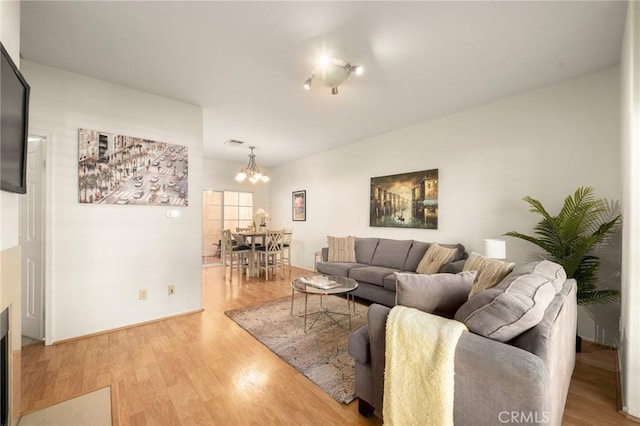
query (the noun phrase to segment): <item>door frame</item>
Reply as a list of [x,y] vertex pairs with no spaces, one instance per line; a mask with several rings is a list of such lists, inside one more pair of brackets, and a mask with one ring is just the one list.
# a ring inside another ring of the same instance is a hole
[[[223,260],[221,255],[220,261],[211,263],[201,263],[201,267],[204,268],[214,267],[218,266],[223,265]],[[205,192],[210,191],[214,191],[224,193],[224,190],[217,189],[211,188],[202,188],[200,197],[203,197]],[[222,216],[220,232],[223,228],[224,216]],[[202,226],[204,229],[204,213],[201,217]],[[204,241],[202,241],[201,246],[201,252],[204,247]],[[224,204],[219,207],[223,210]],[[221,254],[221,246],[219,249]],[[224,201],[224,195],[223,198]]]
[[52,298],[53,294],[53,264],[54,254],[52,249],[53,223],[53,198],[52,194],[53,184],[53,150],[55,137],[52,132],[38,127],[30,126],[29,135],[42,138],[43,176],[44,181],[42,206],[44,210],[43,219],[43,261],[44,299],[43,303],[44,309],[44,341],[46,346],[53,345],[53,338],[52,334],[53,326]]

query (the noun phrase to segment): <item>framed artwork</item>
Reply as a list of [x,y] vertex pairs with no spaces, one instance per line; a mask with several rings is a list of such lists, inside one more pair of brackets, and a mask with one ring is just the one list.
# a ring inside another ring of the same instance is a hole
[[437,229],[438,223],[438,169],[437,169],[371,178],[370,209],[370,227],[387,227],[433,229]]
[[188,206],[188,148],[184,146],[87,129],[78,129],[78,199],[80,203],[96,204]]
[[306,190],[301,190],[299,191],[294,191],[292,194],[292,217],[293,221],[306,221]]

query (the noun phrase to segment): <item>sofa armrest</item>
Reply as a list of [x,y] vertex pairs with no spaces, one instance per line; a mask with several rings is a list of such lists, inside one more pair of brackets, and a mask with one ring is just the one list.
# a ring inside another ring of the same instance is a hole
[[373,378],[372,401],[367,401],[373,406],[382,410],[382,405],[384,386],[385,353],[386,343],[385,339],[386,333],[386,322],[391,308],[377,304],[373,304],[369,306],[367,315],[371,354],[371,367]]
[[547,424],[552,421],[551,404],[548,368],[540,358],[524,350],[465,331],[459,339],[455,354],[455,387],[454,424],[494,425],[513,422],[512,416],[516,415],[517,423],[532,424]]
[[328,261],[328,247],[325,247],[321,249],[321,254],[323,263]]
[[368,364],[370,361],[370,342],[367,325],[365,324],[349,334],[347,347],[349,355],[352,357],[359,363],[364,364]]

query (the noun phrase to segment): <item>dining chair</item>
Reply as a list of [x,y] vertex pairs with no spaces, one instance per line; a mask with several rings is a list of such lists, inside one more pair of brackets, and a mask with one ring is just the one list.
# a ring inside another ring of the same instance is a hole
[[231,272],[235,263],[239,273],[241,267],[246,268],[247,266],[248,256],[250,253],[250,247],[245,244],[234,244],[234,239],[230,230],[227,229],[222,231],[222,255],[224,272],[224,276],[226,276],[226,269],[227,261],[229,261],[230,271]]
[[267,230],[265,233],[265,244],[262,246],[255,249],[259,254],[259,271],[265,269],[265,278],[267,282],[269,278],[269,270],[273,270],[274,277],[276,273],[275,270],[279,265],[281,268],[281,276],[284,276],[284,264],[282,259],[282,255],[284,240],[284,230]]
[[289,272],[291,271],[291,252],[292,234],[292,230],[285,229],[283,243],[282,260],[284,264],[285,260],[288,266]]

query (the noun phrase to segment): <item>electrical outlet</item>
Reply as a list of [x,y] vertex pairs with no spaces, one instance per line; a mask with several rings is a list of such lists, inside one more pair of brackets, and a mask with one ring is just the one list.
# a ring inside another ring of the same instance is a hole
[[147,299],[147,290],[145,289],[140,289],[139,292],[139,300],[143,300]]
[[175,293],[175,285],[169,285],[168,288],[168,294],[170,295],[174,295]]

